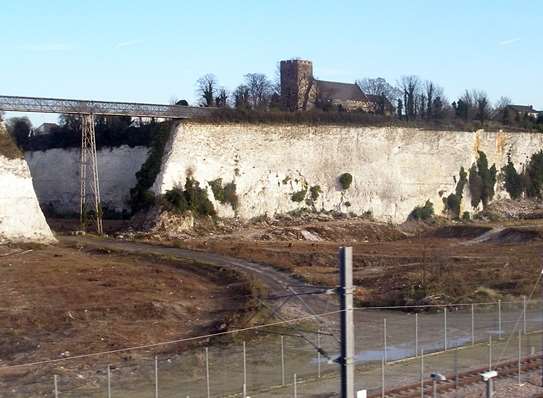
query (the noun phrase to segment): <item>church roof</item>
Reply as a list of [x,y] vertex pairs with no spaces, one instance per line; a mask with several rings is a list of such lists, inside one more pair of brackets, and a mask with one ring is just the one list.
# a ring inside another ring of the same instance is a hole
[[331,81],[316,80],[318,90],[320,95],[332,99],[344,101],[348,100],[361,101],[367,101],[367,97],[360,88],[356,84],[350,83],[331,82]]

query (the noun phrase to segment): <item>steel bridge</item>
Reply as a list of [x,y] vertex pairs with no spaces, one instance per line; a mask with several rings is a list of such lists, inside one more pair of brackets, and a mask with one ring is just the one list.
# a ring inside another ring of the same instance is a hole
[[82,119],[80,169],[80,216],[81,226],[85,229],[94,223],[98,234],[103,234],[102,214],[99,179],[97,165],[95,125],[94,120],[95,115],[106,116],[121,116],[178,119],[186,119],[209,115],[214,109],[206,108],[172,105],[119,102],[32,97],[10,96],[0,96],[0,111],[71,114],[80,115]]
[[156,118],[185,119],[208,115],[212,112],[211,108],[194,107],[186,106],[137,103],[66,99],[12,96],[0,96],[0,111],[72,114],[87,115],[91,114],[95,115],[118,116],[145,117]]

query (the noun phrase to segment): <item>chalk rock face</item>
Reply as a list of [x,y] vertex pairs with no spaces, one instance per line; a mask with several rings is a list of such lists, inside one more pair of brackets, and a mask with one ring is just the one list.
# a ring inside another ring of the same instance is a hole
[[[479,151],[485,152],[490,165],[495,164],[498,171],[506,163],[509,154],[517,169],[521,171],[529,156],[543,147],[543,134],[531,133],[444,131],[431,131],[412,128],[386,127],[369,127],[238,124],[205,124],[185,122],[175,128],[166,149],[161,170],[153,187],[154,193],[161,194],[175,186],[184,186],[187,176],[191,176],[207,189],[219,216],[249,218],[265,214],[284,213],[306,207],[322,210],[333,210],[358,214],[369,212],[379,221],[403,222],[414,208],[429,200],[433,202],[436,213],[443,211],[443,199],[455,190],[461,166],[467,171],[476,160]],[[224,183],[235,182],[239,203],[236,210],[215,200],[209,182],[221,178]],[[470,204],[469,189],[465,186],[462,210],[473,211]],[[352,184],[345,190],[338,178],[345,173],[352,175]],[[495,199],[509,197],[498,182]],[[317,186],[313,191],[319,194],[311,198],[311,188]]]
[[54,243],[56,240],[48,225],[36,198],[29,169],[24,159],[8,159],[0,154],[0,243],[21,242]]

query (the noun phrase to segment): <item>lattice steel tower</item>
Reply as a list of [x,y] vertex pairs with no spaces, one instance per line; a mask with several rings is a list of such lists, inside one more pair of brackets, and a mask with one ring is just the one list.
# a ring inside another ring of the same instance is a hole
[[96,225],[96,230],[99,235],[103,234],[102,211],[100,198],[99,177],[97,165],[96,144],[95,126],[93,114],[82,114],[82,120],[80,166],[80,177],[81,181],[80,194],[80,219],[81,225],[84,230],[93,225]]

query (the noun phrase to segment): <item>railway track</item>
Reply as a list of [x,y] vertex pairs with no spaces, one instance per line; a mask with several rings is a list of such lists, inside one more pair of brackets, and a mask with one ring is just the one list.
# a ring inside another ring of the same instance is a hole
[[[437,383],[437,393],[443,393],[453,391],[457,388],[461,388],[482,382],[480,373],[487,371],[487,367],[472,370],[458,374],[458,378],[453,374],[446,375],[447,381]],[[417,398],[421,397],[421,382],[390,389],[385,391],[384,397],[389,398]],[[514,360],[499,363],[492,368],[498,372],[498,378],[502,378],[514,376],[518,373],[518,360]],[[525,372],[535,370],[541,367],[541,357],[531,356],[521,360],[521,372]],[[433,385],[431,380],[423,382],[424,396],[432,396]],[[370,395],[371,398],[381,397],[382,393],[375,393]]]

